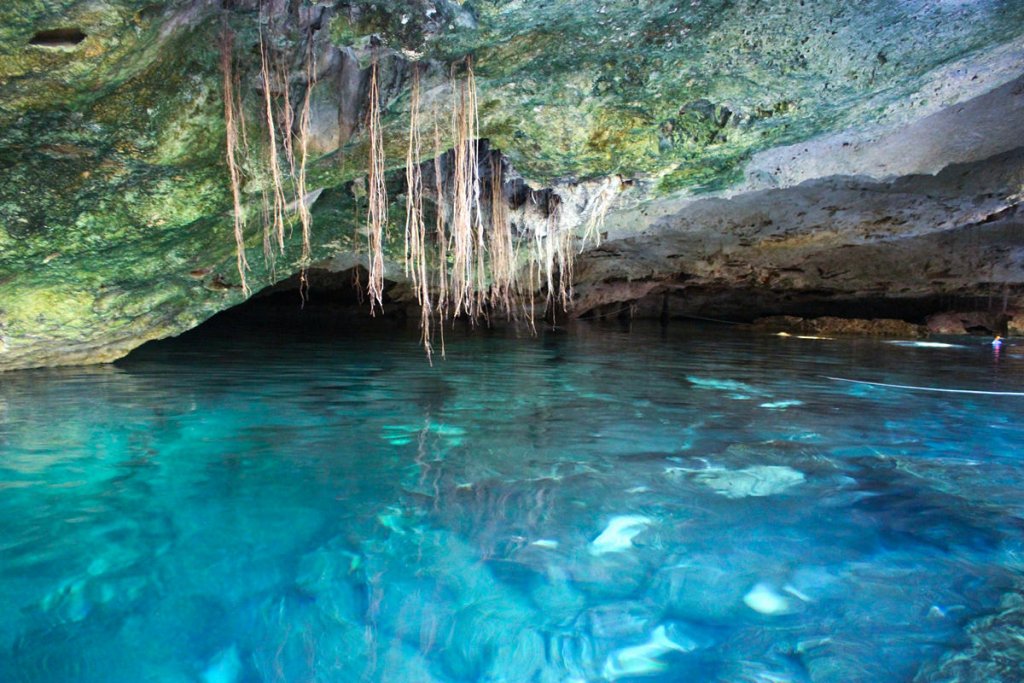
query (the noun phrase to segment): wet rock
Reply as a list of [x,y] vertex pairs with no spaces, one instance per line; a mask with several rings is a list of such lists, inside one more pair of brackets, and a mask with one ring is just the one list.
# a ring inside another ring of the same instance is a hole
[[[584,0],[570,4],[346,3],[266,3],[256,22],[252,0],[178,3],[168,8],[135,0],[113,0],[57,26],[42,2],[13,0],[0,40],[5,47],[0,145],[10,180],[0,192],[1,368],[109,361],[150,339],[174,335],[241,301],[230,230],[231,198],[224,172],[222,77],[216,41],[223,25],[235,32],[234,68],[252,152],[244,195],[247,210],[256,216],[265,182],[257,43],[263,34],[290,85],[295,110],[305,92],[307,54],[316,62],[311,112],[310,174],[325,191],[314,207],[313,261],[354,262],[361,219],[352,183],[366,174],[366,71],[373,54],[379,58],[388,171],[400,183],[408,117],[410,63],[423,67],[424,134],[437,119],[447,141],[452,72],[469,53],[480,57],[480,132],[532,190],[561,198],[567,230],[609,234],[577,271],[580,306],[607,316],[656,304],[655,316],[683,313],[748,320],[764,313],[835,314],[839,305],[871,309],[900,298],[903,310],[934,311],[937,298],[1007,295],[1015,307],[1021,298],[1016,235],[998,233],[1015,220],[1020,166],[999,157],[1019,147],[1022,11],[1014,2],[993,13],[987,3],[932,4],[922,13],[897,5],[846,13],[836,1],[808,4],[796,15],[773,1],[739,9],[726,3],[654,4]],[[616,203],[603,226],[571,207],[581,177],[617,187]],[[297,233],[271,268],[251,245],[249,282],[257,289],[302,268]],[[705,60],[703,82],[692,81],[680,40]],[[203,286],[188,274],[203,267],[224,276]],[[942,242],[957,231],[976,240],[965,245]],[[388,244],[388,263],[401,261],[401,245]],[[570,39],[570,49],[543,27],[553,26]],[[924,44],[906,40],[907,35],[930,36]],[[401,213],[397,193],[390,210]]]
[[783,332],[796,335],[816,335],[820,336],[839,335],[849,335],[916,338],[926,336],[928,331],[927,327],[893,319],[866,319],[833,317],[829,316],[817,318],[803,318],[792,316],[774,316],[755,320],[753,324],[755,328],[773,332]]
[[968,312],[948,312],[936,314],[928,317],[925,322],[929,332],[933,334],[997,334],[1006,335],[1008,330],[1008,318],[1006,314],[981,311],[970,311]]
[[592,600],[624,599],[637,597],[643,594],[651,579],[652,568],[657,566],[662,554],[645,549],[644,551],[622,552],[611,553],[595,557],[588,554],[581,554],[568,563],[566,568],[572,578],[573,585]]

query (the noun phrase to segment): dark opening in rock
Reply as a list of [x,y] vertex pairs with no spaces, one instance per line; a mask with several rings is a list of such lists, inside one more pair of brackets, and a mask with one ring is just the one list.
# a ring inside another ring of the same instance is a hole
[[304,334],[336,333],[340,329],[365,326],[384,327],[398,323],[403,325],[407,315],[406,302],[402,300],[403,288],[390,281],[385,282],[384,311],[371,316],[369,303],[365,293],[368,274],[363,267],[337,272],[311,268],[307,274],[308,291],[304,302],[300,290],[300,278],[298,274],[259,291],[246,301],[220,313],[203,325],[208,328],[261,327],[285,329]]
[[57,28],[48,30],[38,31],[31,39],[29,44],[44,47],[63,47],[74,46],[80,43],[86,38],[86,34],[77,28]]

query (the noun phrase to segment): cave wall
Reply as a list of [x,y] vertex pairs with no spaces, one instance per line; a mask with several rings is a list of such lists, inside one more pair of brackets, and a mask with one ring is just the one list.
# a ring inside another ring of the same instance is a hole
[[[391,208],[387,276],[401,280],[403,185],[410,65],[423,67],[425,127],[440,126],[443,149],[450,147],[450,75],[472,54],[480,96],[480,132],[530,189],[557,193],[580,230],[596,188],[614,177],[622,189],[605,223],[603,244],[582,254],[576,273],[576,314],[631,300],[651,310],[670,293],[674,310],[750,316],[867,302],[907,301],[906,316],[921,302],[954,306],[993,301],[1010,309],[1020,308],[1021,143],[1024,5],[994,0],[973,3],[703,2],[448,2],[444,0],[329,1],[181,0],[159,3],[130,0],[13,0],[0,8],[0,318],[0,369],[112,360],[149,339],[175,334],[244,299],[235,265],[224,135],[219,39],[226,27],[235,35],[234,63],[254,146],[260,145],[258,40],[271,41],[296,99],[307,89],[303,55],[315,55],[310,180],[315,262],[339,270],[365,261],[366,79],[373,54],[380,59]],[[264,261],[260,231],[252,226],[246,241],[254,290],[291,276],[299,267],[299,235],[293,226],[284,254]],[[243,188],[246,204],[257,208],[267,180],[252,172]]]

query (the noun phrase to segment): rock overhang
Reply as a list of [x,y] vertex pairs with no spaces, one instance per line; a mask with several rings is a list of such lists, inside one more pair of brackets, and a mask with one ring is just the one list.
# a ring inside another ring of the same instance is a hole
[[[632,185],[608,218],[608,238],[641,246],[652,235],[646,261],[660,259],[659,234],[681,227],[688,205],[816,182],[824,193],[844,185],[833,177],[868,176],[864,186],[965,163],[984,176],[984,160],[1013,149],[1021,116],[1019,76],[1024,72],[1024,6],[1003,2],[744,3],[724,2],[465,2],[263,2],[264,11],[280,23],[277,47],[286,54],[310,32],[323,71],[322,94],[335,87],[347,97],[319,100],[322,141],[310,173],[321,195],[314,206],[315,256],[327,260],[357,251],[359,208],[350,183],[365,172],[365,137],[361,124],[366,64],[373,40],[389,55],[389,88],[385,119],[391,169],[400,170],[407,117],[407,63],[425,62],[437,107],[446,104],[449,70],[472,55],[479,85],[481,132],[534,187],[574,188],[615,174]],[[0,157],[9,177],[0,195],[0,368],[109,359],[148,339],[176,333],[243,298],[235,284],[216,37],[225,21],[250,45],[261,27],[256,2],[37,2],[26,0],[6,4],[0,34]],[[982,205],[1017,206],[1021,197],[1012,170],[998,165]],[[602,259],[603,279],[643,279],[630,262]],[[273,268],[257,264],[255,279],[265,283],[292,274],[296,260],[285,256]],[[685,270],[678,261],[661,261],[648,272],[669,277]],[[82,38],[32,45],[33,38],[48,31]],[[757,255],[733,254],[754,264]]]

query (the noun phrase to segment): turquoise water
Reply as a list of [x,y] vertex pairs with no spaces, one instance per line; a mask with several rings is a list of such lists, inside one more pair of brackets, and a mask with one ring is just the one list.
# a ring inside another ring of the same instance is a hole
[[915,348],[868,340],[802,340],[687,327],[623,332],[593,328],[525,335],[449,333],[447,360],[427,365],[413,335],[282,337],[265,329],[214,331],[148,346],[112,366],[12,373],[0,380],[0,681],[173,682],[320,681],[577,683],[587,681],[841,682],[1022,680],[1024,565],[1024,398],[915,392],[830,381],[823,376],[992,391],[1022,391],[1024,360],[1013,345],[996,357],[982,339],[949,348]]

